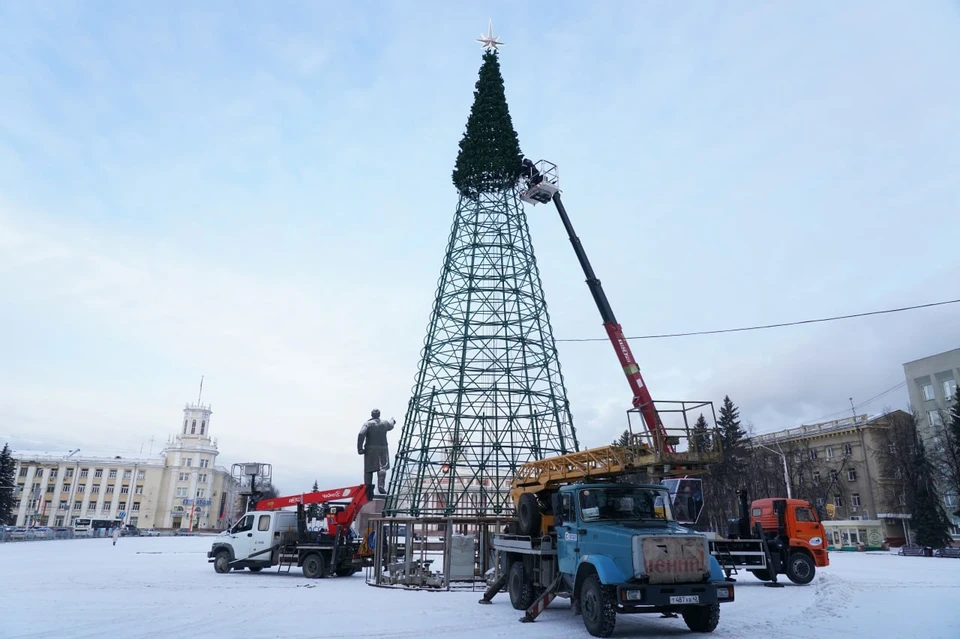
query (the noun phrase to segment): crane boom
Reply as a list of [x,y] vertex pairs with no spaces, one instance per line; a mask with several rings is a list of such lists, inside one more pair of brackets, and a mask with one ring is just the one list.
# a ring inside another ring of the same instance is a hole
[[341,510],[331,515],[328,519],[328,532],[332,535],[336,535],[339,529],[348,530],[359,513],[361,508],[370,501],[365,485],[354,486],[322,491],[305,493],[281,497],[264,499],[257,502],[254,510],[262,511],[269,510],[277,510],[285,507],[294,506],[302,507],[306,505],[324,503],[349,499],[349,503]]
[[640,411],[647,429],[654,438],[656,449],[673,453],[673,446],[667,443],[667,435],[666,430],[654,405],[652,397],[643,379],[637,362],[623,333],[622,326],[618,323],[600,282],[595,274],[580,240],[576,234],[561,199],[560,191],[556,190],[551,196],[585,275],[587,284],[597,306],[604,324],[605,330],[613,346],[629,385],[633,394],[632,406]]

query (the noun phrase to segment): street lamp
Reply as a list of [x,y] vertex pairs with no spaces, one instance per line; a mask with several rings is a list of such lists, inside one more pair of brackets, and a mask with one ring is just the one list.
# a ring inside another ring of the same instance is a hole
[[[781,457],[783,464],[787,495],[788,500],[792,498],[791,485],[787,461],[786,457],[782,450],[778,451],[758,443],[757,446],[765,449]],[[779,443],[778,444],[778,448],[780,448]]]

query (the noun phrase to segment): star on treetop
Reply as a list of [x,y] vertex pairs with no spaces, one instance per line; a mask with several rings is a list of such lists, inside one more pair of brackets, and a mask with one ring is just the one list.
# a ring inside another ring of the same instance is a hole
[[482,48],[488,51],[496,51],[498,46],[505,44],[499,41],[497,37],[492,34],[492,18],[488,25],[488,31],[486,35],[482,34],[480,39],[474,40],[482,44]]

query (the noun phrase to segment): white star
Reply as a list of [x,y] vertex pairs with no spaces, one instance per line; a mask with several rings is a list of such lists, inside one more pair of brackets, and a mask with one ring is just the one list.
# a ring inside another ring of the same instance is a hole
[[497,50],[497,47],[505,43],[499,41],[492,33],[492,18],[488,25],[488,31],[486,35],[481,33],[481,38],[474,41],[482,43],[482,48],[489,51]]

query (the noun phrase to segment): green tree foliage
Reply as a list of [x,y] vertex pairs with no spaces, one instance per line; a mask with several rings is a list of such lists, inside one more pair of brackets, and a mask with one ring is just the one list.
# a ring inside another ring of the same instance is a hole
[[712,436],[708,425],[702,412],[693,426],[691,438],[691,448],[699,452],[710,451],[712,447]]
[[717,434],[722,446],[722,460],[711,468],[704,484],[705,506],[707,525],[718,531],[725,531],[727,519],[737,517],[737,490],[747,487],[748,480],[745,474],[750,453],[744,442],[746,433],[741,424],[739,410],[729,397],[725,396],[719,412],[717,423]]
[[625,429],[621,435],[610,444],[613,446],[625,447],[629,445],[630,438],[630,434],[629,430]]
[[16,500],[15,491],[15,472],[16,462],[12,457],[10,450],[9,445],[5,444],[0,454],[0,524],[13,524],[15,520],[13,513],[13,505]]
[[[306,512],[308,521],[318,519],[320,514],[319,504],[313,503],[308,506]],[[313,493],[319,492],[318,483],[316,479],[311,491]]]
[[725,460],[735,461],[738,466],[743,463],[746,433],[742,427],[739,415],[739,409],[733,404],[728,395],[724,397],[717,423]]
[[454,184],[463,196],[476,200],[480,193],[502,190],[515,186],[522,170],[522,154],[506,101],[503,79],[500,70],[498,55],[495,51],[487,51],[484,56],[474,94],[474,100],[463,137],[459,144],[459,150],[452,176]]
[[943,504],[937,486],[934,465],[928,457],[922,439],[917,436],[914,446],[912,457],[911,480],[913,484],[913,501],[911,511],[911,525],[916,535],[916,543],[920,546],[935,548],[940,548],[951,544],[950,523],[943,508]]
[[[960,386],[958,386],[954,398],[954,403],[945,422],[944,435],[944,443],[943,465],[950,490],[956,495],[960,496]],[[960,517],[960,508],[954,514]]]

